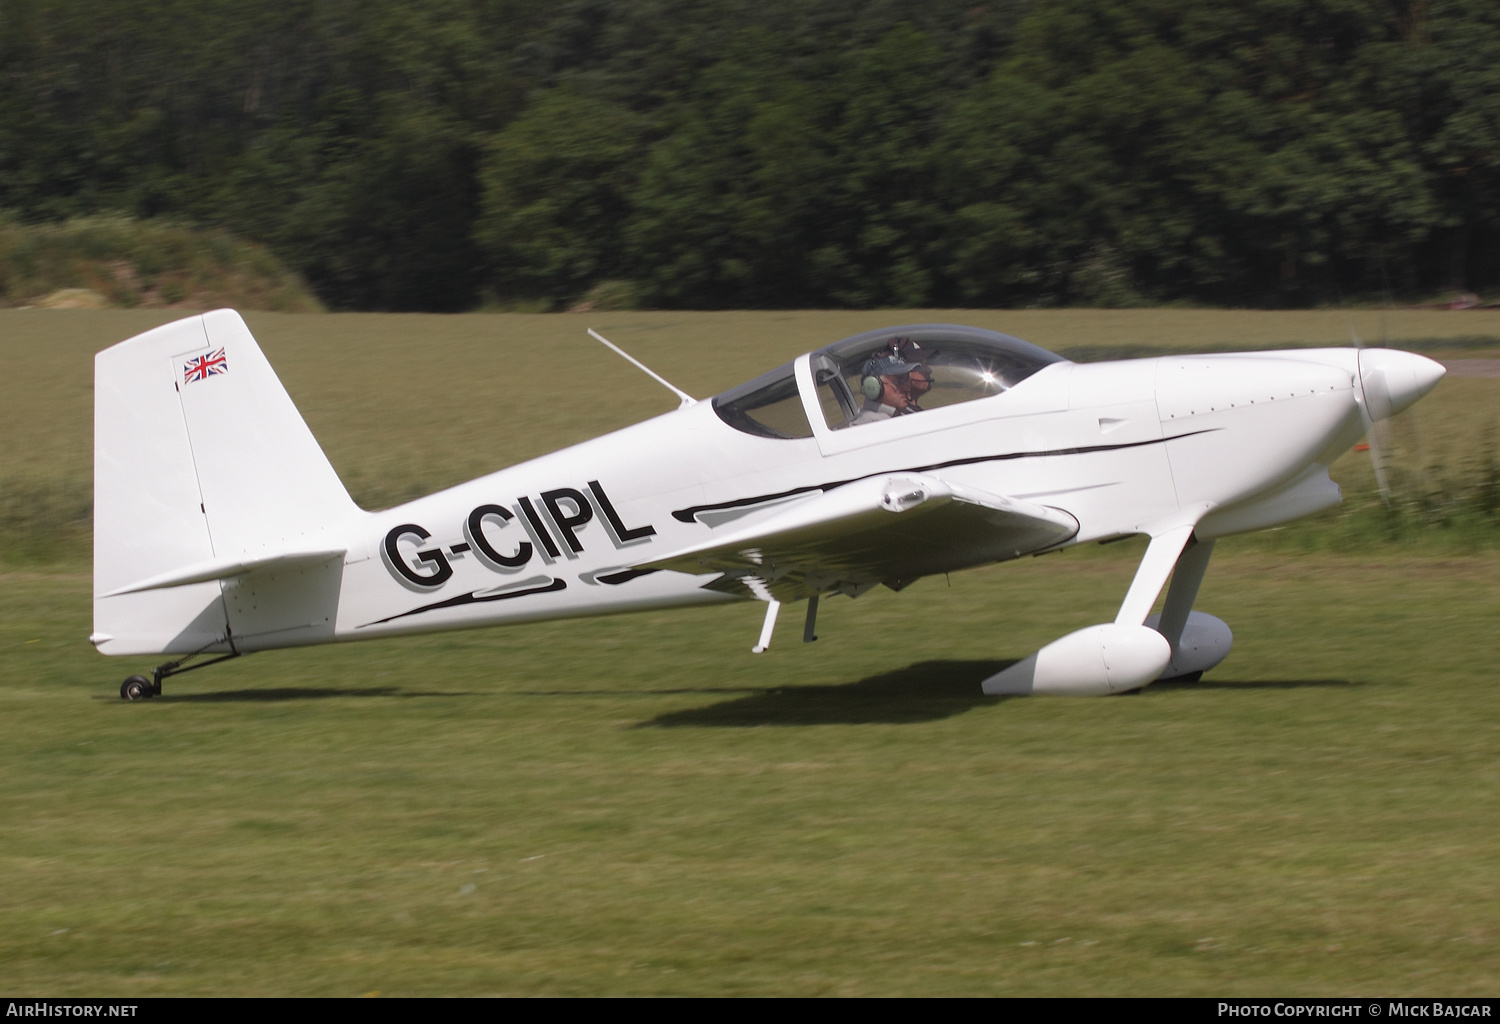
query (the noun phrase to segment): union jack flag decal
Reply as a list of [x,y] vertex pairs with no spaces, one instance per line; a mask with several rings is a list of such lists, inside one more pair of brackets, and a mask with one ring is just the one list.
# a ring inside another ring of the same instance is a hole
[[184,366],[184,384],[206,379],[210,376],[227,373],[227,363],[224,347],[211,353],[191,359]]

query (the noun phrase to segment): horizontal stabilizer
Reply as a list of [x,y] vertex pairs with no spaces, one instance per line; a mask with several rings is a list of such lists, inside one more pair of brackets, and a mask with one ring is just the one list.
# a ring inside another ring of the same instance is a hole
[[218,559],[199,562],[122,587],[100,596],[107,597],[182,586],[203,582],[227,580],[260,570],[269,571],[295,568],[302,565],[318,565],[336,557],[342,558],[347,552],[342,549],[283,553],[257,558]]
[[693,573],[724,572],[725,580],[712,586],[765,599],[791,600],[836,590],[854,595],[879,582],[898,588],[922,576],[1020,556],[1061,543],[1076,534],[1079,523],[1066,512],[960,486],[927,474],[895,474],[859,480],[796,503],[730,535],[637,566]]
[[224,652],[256,635],[274,635],[289,646],[332,630],[347,527],[362,517],[242,319],[232,310],[218,310],[163,325],[95,354],[94,537],[94,630],[100,652],[113,654]]

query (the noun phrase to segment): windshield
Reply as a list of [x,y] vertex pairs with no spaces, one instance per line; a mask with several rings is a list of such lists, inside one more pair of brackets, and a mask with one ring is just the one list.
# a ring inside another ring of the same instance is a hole
[[712,399],[713,410],[727,424],[741,431],[763,437],[781,439],[808,438],[814,436],[799,395],[792,364],[788,364]]

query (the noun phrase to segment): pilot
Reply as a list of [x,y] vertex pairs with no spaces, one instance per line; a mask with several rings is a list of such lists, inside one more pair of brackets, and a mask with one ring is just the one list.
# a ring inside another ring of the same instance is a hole
[[861,389],[865,402],[852,424],[858,425],[923,411],[918,403],[932,386],[931,374],[923,358],[929,354],[907,338],[893,338],[884,349],[873,354],[861,369]]

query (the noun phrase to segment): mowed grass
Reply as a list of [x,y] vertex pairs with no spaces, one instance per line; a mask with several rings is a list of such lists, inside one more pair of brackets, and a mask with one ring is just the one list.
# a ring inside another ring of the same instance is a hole
[[1133,569],[1124,544],[1107,557],[1057,556],[920,583],[906,592],[828,602],[816,645],[801,647],[791,622],[769,655],[750,655],[759,614],[748,606],[265,654],[169,681],[166,698],[126,705],[113,694],[120,668],[87,650],[87,580],[78,575],[5,577],[1,626],[0,981],[9,992],[64,994],[1221,994],[1494,994],[1497,986],[1500,693],[1493,682],[1500,559],[1276,562],[1228,555],[1214,564],[1201,602],[1237,629],[1236,652],[1203,682],[1099,700],[984,699],[978,680],[1064,631],[1110,617]]
[[[89,567],[67,544],[11,562],[0,591],[0,988],[24,994],[1495,994],[1500,973],[1500,689],[1495,686],[1500,555],[1413,558],[1395,547],[1366,556],[1291,556],[1230,539],[1220,544],[1199,603],[1236,629],[1235,652],[1200,684],[1154,686],[1136,698],[1004,701],[980,696],[978,680],[1069,630],[1112,618],[1143,546],[1133,541],[922,581],[907,591],[825,601],[817,644],[799,644],[798,608],[789,608],[772,652],[751,656],[761,608],[747,605],[267,653],[169,680],[164,699],[126,705],[115,687],[152,659],[103,659],[89,650]],[[260,317],[249,322],[336,465],[366,501],[458,480],[672,407],[671,397],[583,339],[583,317]],[[149,313],[0,313],[0,346],[16,396],[3,415],[3,479],[64,483],[88,464],[90,353],[153,322]],[[695,395],[726,387],[816,344],[886,320],[964,319],[1060,347],[1044,314],[817,314],[606,314],[593,324]],[[1057,313],[1059,335],[1105,334],[1112,317],[1148,331],[1148,314]],[[1427,402],[1476,384],[1455,415],[1482,418],[1500,381],[1446,381]],[[1315,319],[1256,328],[1314,341]],[[1207,315],[1163,312],[1160,331]]]

